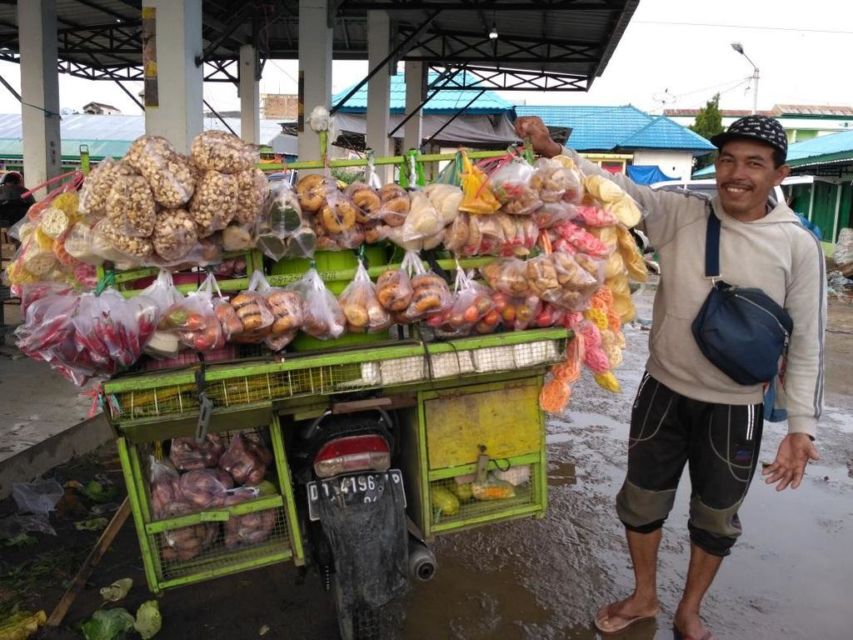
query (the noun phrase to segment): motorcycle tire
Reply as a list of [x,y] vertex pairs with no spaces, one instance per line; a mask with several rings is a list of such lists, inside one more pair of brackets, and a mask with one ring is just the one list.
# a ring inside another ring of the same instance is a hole
[[340,588],[335,577],[334,587],[335,607],[338,620],[339,630],[341,640],[391,640],[392,637],[388,622],[383,615],[383,607],[370,607],[359,603],[349,608],[344,606]]

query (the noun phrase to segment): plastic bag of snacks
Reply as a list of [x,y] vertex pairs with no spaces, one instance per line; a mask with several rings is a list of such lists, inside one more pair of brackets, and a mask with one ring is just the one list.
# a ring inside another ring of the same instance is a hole
[[[163,315],[167,310],[181,302],[184,296],[174,285],[173,279],[170,271],[161,269],[154,282],[141,292],[141,296],[151,301],[155,312],[155,317],[154,321],[158,326]],[[152,335],[145,347],[145,352],[151,356],[168,358],[176,356],[180,349],[179,341],[173,333],[157,329]]]
[[549,229],[561,223],[573,220],[577,216],[576,206],[564,201],[556,202],[545,202],[542,207],[531,214],[531,218],[537,227],[541,229]]
[[195,177],[186,158],[178,154],[174,146],[163,136],[144,135],[136,139],[129,149],[124,162],[144,178],[150,188],[157,203],[168,208],[178,208],[184,206],[193,195],[196,186]]
[[620,221],[619,222],[630,228],[636,226],[642,219],[642,213],[636,202],[618,185],[612,181],[600,175],[592,175],[584,178],[584,185],[589,194]]
[[571,253],[580,252],[596,258],[605,258],[611,254],[612,248],[607,245],[595,236],[572,222],[565,221],[555,226],[550,232],[554,250],[563,250]]
[[346,327],[348,331],[356,333],[368,332],[373,333],[385,330],[391,325],[390,313],[379,303],[376,292],[376,288],[372,282],[364,265],[360,260],[353,279],[340,295],[338,300],[347,322]]
[[399,269],[390,269],[381,273],[376,282],[376,291],[377,299],[384,309],[390,312],[397,313],[404,311],[409,307],[413,294],[413,290],[410,277],[406,265],[412,260],[411,255],[417,261],[417,254],[407,252]]
[[168,308],[163,314],[158,325],[158,329],[171,333],[176,336],[179,341],[184,347],[200,351],[211,351],[222,347],[225,343],[225,335],[217,316],[215,309],[213,290],[216,286],[215,281],[211,273],[197,291],[190,293],[184,299]]
[[193,437],[177,437],[172,439],[169,452],[169,458],[178,470],[186,471],[217,467],[220,459],[225,451],[225,446],[220,436],[213,434],[208,434],[200,443]]
[[97,219],[106,215],[106,201],[115,177],[120,172],[120,164],[112,158],[105,158],[93,168],[85,179],[80,191],[79,210],[81,215],[89,219]]
[[[276,522],[276,509],[266,509],[241,516],[232,516],[224,524],[224,542],[227,549],[234,549],[258,544],[267,540],[274,530]],[[254,499],[263,493],[258,488],[246,486],[235,489],[229,493],[224,502],[224,506],[233,506]]]
[[453,298],[451,306],[441,313],[432,316],[427,320],[427,324],[436,329],[437,334],[446,337],[468,335],[477,325],[479,333],[491,333],[500,322],[500,315],[495,309],[490,290],[473,280],[457,262],[457,267]]
[[501,205],[490,188],[488,178],[482,170],[471,162],[467,155],[462,153],[462,172],[459,176],[463,193],[463,198],[458,211],[479,215],[486,215],[496,213]]
[[309,335],[319,339],[335,339],[343,335],[346,325],[346,318],[336,298],[326,287],[318,272],[312,268],[307,271],[299,281],[288,287],[289,290],[297,292],[303,298],[303,331]]
[[423,189],[423,193],[426,194],[438,214],[443,226],[447,226],[453,222],[459,214],[459,207],[463,198],[463,193],[461,188],[453,185],[438,183],[428,185]]
[[481,273],[490,287],[497,292],[513,297],[526,296],[530,291],[530,285],[527,278],[527,267],[525,261],[513,258],[497,260],[479,269]]
[[589,227],[609,227],[618,224],[616,217],[603,208],[597,205],[579,205],[576,207],[577,221]]
[[380,215],[382,207],[382,201],[380,196],[373,187],[363,182],[353,182],[346,189],[344,193],[345,197],[349,199],[355,208],[356,216],[356,222],[359,224],[367,224],[373,221]]
[[221,469],[210,469],[204,468],[187,471],[180,476],[179,485],[182,496],[197,510],[223,506],[228,490],[234,487],[233,478]]
[[540,309],[542,304],[538,297],[532,294],[522,297],[513,297],[504,293],[494,291],[491,296],[496,310],[500,315],[500,322],[506,328],[512,330],[523,330],[532,325],[536,316]]
[[261,344],[271,332],[275,318],[268,304],[265,294],[257,291],[262,279],[265,286],[269,286],[261,271],[255,271],[252,275],[247,290],[242,292],[231,298],[230,304],[241,324],[240,330],[236,331],[232,329],[229,338],[232,342]]
[[593,276],[579,266],[572,256],[563,252],[556,252],[552,254],[538,256],[526,262],[526,273],[531,291],[541,299],[563,308],[574,310],[582,309],[584,304],[593,294],[599,283]]
[[624,264],[630,278],[637,282],[644,283],[648,278],[648,270],[642,254],[636,242],[628,229],[622,225],[616,225],[619,252],[622,257]]
[[379,212],[377,216],[383,224],[394,227],[399,227],[403,225],[410,210],[411,200],[408,192],[397,184],[389,183],[381,187],[378,191],[382,204]]
[[163,209],[157,214],[151,239],[154,252],[165,264],[179,264],[181,260],[186,258],[198,245],[198,233],[193,217],[186,209]]
[[236,214],[238,202],[238,182],[236,176],[216,171],[206,171],[198,180],[195,192],[189,206],[189,211],[196,223],[200,237],[203,238],[227,227]]
[[448,286],[445,280],[431,271],[425,270],[419,257],[413,252],[408,252],[404,258],[404,264],[411,276],[412,298],[408,308],[401,315],[401,319],[407,322],[414,322],[442,312],[450,307],[452,303],[452,297]]
[[568,174],[568,178],[565,184],[565,191],[562,198],[565,201],[574,204],[579,204],[584,200],[586,192],[584,184],[584,177],[572,158],[562,155],[552,157],[552,161],[559,162]]
[[522,158],[514,157],[503,162],[500,167],[489,175],[490,185],[497,199],[501,204],[501,211],[508,214],[517,215],[528,215],[542,206],[543,202],[539,196],[539,191],[531,185],[531,180],[534,174],[534,168]]
[[[578,192],[580,185],[580,178],[578,173],[574,170],[565,166],[558,159],[539,158],[534,165],[534,172],[530,182],[532,188],[537,190],[542,201],[548,203],[555,203],[563,200],[567,191],[573,194]],[[570,200],[577,196],[571,195]]]
[[426,194],[420,190],[411,194],[411,204],[409,213],[402,228],[403,232],[402,238],[404,243],[423,241],[440,233],[444,230],[445,222]]
[[260,443],[238,432],[232,439],[227,450],[219,460],[219,467],[231,475],[237,485],[257,485],[264,480],[268,466],[272,464],[273,457],[269,450]]
[[256,167],[236,173],[238,188],[238,196],[235,220],[242,225],[254,225],[257,219],[263,211],[270,192],[269,181],[262,170]]
[[304,322],[304,304],[301,295],[295,290],[272,287],[266,279],[261,271],[256,271],[253,275],[250,284],[259,293],[264,296],[273,316],[273,321],[264,342],[272,351],[279,351],[289,344],[296,337]]
[[259,153],[255,147],[244,142],[234,134],[224,131],[210,130],[197,135],[192,141],[190,160],[193,165],[202,170],[208,171],[212,170],[224,173],[233,174],[252,169],[259,162]]

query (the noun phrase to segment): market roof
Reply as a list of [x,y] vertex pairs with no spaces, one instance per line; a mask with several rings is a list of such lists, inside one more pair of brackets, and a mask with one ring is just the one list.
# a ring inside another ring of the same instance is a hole
[[[853,165],[853,130],[821,136],[808,140],[791,144],[788,148],[787,163],[798,173],[819,173],[829,171],[836,173],[845,165]],[[715,167],[711,165],[695,173],[694,178],[715,176]]]
[[[853,107],[849,106],[815,105],[781,104],[776,104],[768,111],[759,111],[758,114],[776,117],[823,118],[853,118]],[[680,109],[664,109],[664,115],[672,117],[695,117],[700,112],[700,108],[682,108]],[[753,114],[751,110],[740,110],[724,109],[720,111],[722,117],[742,117]]]
[[[514,109],[513,104],[491,91],[469,89],[460,91],[438,90],[423,108],[424,115],[454,114],[473,101],[464,112],[470,115],[489,115],[510,112]],[[390,101],[390,113],[395,114],[406,113],[406,86],[404,73],[391,76]],[[364,85],[337,110],[341,113],[362,113],[367,111],[368,97],[367,85]],[[355,85],[336,93],[332,99],[332,104],[337,105],[351,90]],[[429,83],[435,83],[438,74],[430,74]]]
[[518,115],[538,115],[550,127],[569,127],[572,131],[569,143],[572,148],[581,151],[610,151],[651,148],[693,151],[697,153],[712,151],[715,147],[704,138],[664,116],[652,116],[633,106],[544,106],[527,105],[515,107]]
[[[392,48],[397,49],[397,60],[420,60],[440,68],[467,68],[469,82],[484,88],[562,90],[588,90],[594,79],[602,74],[640,0],[388,0],[328,0],[335,13],[330,18],[334,39],[334,59],[367,59],[367,11],[386,10],[394,26]],[[56,0],[60,71],[88,79],[121,81],[142,79],[141,52],[141,0]],[[205,80],[237,82],[239,49],[242,44],[255,44],[262,59],[298,59],[299,0],[202,0]],[[19,62],[16,1],[0,3],[0,60]],[[493,40],[487,36],[494,26],[500,36]]]
[[[61,155],[66,158],[75,158],[80,156],[80,144],[88,145],[90,157],[95,160],[107,157],[121,157],[125,155],[132,141],[145,133],[145,117],[141,115],[111,115],[76,114],[62,116],[60,123]],[[23,135],[20,114],[0,114],[0,158],[20,158],[23,153]],[[277,121],[261,120],[260,137],[262,144],[269,145],[283,130]],[[224,124],[217,119],[204,118],[204,129],[228,130]],[[228,124],[239,136],[240,128],[240,119],[225,118]]]

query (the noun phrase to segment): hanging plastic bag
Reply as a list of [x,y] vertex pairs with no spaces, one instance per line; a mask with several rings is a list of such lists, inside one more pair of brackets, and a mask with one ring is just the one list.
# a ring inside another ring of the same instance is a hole
[[189,205],[189,212],[197,225],[199,238],[205,238],[218,231],[225,229],[237,213],[239,190],[237,177],[230,174],[209,170],[201,175],[196,183],[195,192]]
[[505,160],[498,169],[489,176],[490,186],[497,199],[501,204],[500,210],[505,213],[513,215],[528,215],[543,205],[543,201],[539,196],[539,191],[530,184],[534,174],[534,168],[522,158],[514,157]]
[[420,191],[412,193],[410,210],[403,227],[403,242],[408,243],[426,239],[442,232],[445,225],[442,218],[425,193]]
[[378,191],[382,204],[377,217],[384,224],[393,227],[399,227],[403,226],[410,210],[411,204],[411,200],[408,192],[397,184],[389,183],[381,187]]
[[[257,220],[257,246],[270,258],[277,261],[287,255],[287,240],[303,226],[311,228],[304,219],[298,197],[291,187],[287,182],[282,181],[272,189],[269,201],[264,210]],[[313,243],[310,251],[313,255]],[[311,231],[312,237],[315,232]]]
[[234,480],[229,473],[220,468],[212,469],[204,468],[191,470],[180,475],[179,486],[183,498],[191,504],[194,509],[201,510],[213,507],[223,507],[228,490],[234,487]]
[[362,261],[359,261],[354,277],[341,294],[338,300],[347,322],[347,330],[356,333],[373,333],[385,330],[391,325],[390,313],[379,303],[375,288]]
[[411,275],[412,297],[410,305],[401,315],[409,322],[414,322],[444,311],[449,308],[452,303],[452,297],[448,286],[444,279],[432,272],[425,270],[419,257],[413,252],[407,252],[403,262],[404,266]]
[[526,273],[527,269],[524,261],[513,258],[494,261],[480,268],[481,273],[490,287],[496,291],[511,297],[526,296],[530,291],[530,287]]
[[265,295],[258,290],[262,286],[269,288],[269,285],[264,276],[262,271],[258,270],[252,274],[247,290],[238,294],[231,299],[230,303],[242,325],[242,330],[235,332],[231,332],[229,339],[234,342],[247,343],[262,343],[271,332],[275,317],[270,308]]
[[119,163],[108,156],[95,166],[86,177],[81,188],[79,198],[79,211],[81,215],[89,220],[95,220],[106,216],[106,201],[115,176],[119,170]]
[[436,211],[443,226],[445,227],[453,222],[459,214],[459,207],[463,198],[463,193],[460,187],[446,184],[437,183],[428,185],[423,189],[423,193],[426,194]]
[[248,144],[232,133],[218,130],[208,130],[196,136],[192,142],[190,160],[195,167],[204,170],[213,170],[224,173],[234,174],[252,169],[259,161],[259,154],[257,148],[253,145]]
[[463,151],[462,156],[462,172],[460,176],[460,180],[463,191],[463,198],[459,208],[460,212],[465,212],[477,215],[486,215],[496,213],[501,205],[489,187],[489,181],[484,172],[471,161]]
[[[158,326],[164,313],[171,307],[180,303],[184,297],[174,285],[170,270],[161,269],[154,282],[141,292],[140,296],[146,298],[151,301],[155,314],[154,321]],[[172,333],[157,329],[145,345],[145,352],[150,355],[158,357],[173,357],[178,354],[180,347],[177,337]]]
[[[376,284],[376,296],[383,308],[390,312],[401,312],[407,309],[412,300],[413,290],[408,272],[405,266],[401,265],[400,269],[393,269],[383,272],[378,278]],[[404,263],[409,254],[404,257]]]
[[[612,249],[594,235],[572,222],[565,221],[558,224],[550,230],[552,242],[555,250],[566,249],[571,253],[580,252],[596,258],[605,258],[611,254]],[[562,244],[561,240],[568,244]]]
[[155,519],[164,518],[169,505],[183,501],[179,483],[179,473],[170,462],[156,460],[155,456],[150,456],[149,463],[149,490],[152,514]]
[[510,330],[523,330],[532,325],[542,304],[538,297],[534,295],[529,295],[522,297],[513,297],[505,293],[495,291],[492,295],[492,299],[495,305],[495,310],[501,315],[501,325]]
[[648,269],[642,254],[636,242],[628,229],[622,225],[616,225],[619,251],[630,278],[636,282],[642,283],[647,281],[648,277]]
[[564,201],[556,202],[545,202],[542,207],[531,214],[531,218],[538,228],[543,229],[549,229],[561,223],[573,220],[577,215],[576,206]]
[[427,320],[427,324],[436,329],[437,333],[444,337],[450,337],[468,335],[479,322],[488,320],[485,324],[493,328],[500,323],[500,315],[495,309],[490,290],[474,281],[457,262],[456,276],[452,303],[444,312],[432,316]]
[[122,162],[144,177],[151,189],[156,203],[168,208],[182,208],[194,194],[196,186],[196,178],[186,157],[178,153],[169,140],[162,136],[144,135],[136,139]]
[[225,336],[215,310],[213,290],[218,288],[211,273],[198,290],[189,294],[181,301],[173,305],[163,313],[158,325],[159,329],[174,334],[183,346],[198,351],[209,351],[221,348],[225,345]]
[[139,175],[119,175],[114,178],[106,203],[106,215],[123,235],[143,238],[148,237],[152,234],[156,219],[156,206],[153,194],[145,178]]
[[253,275],[256,291],[265,297],[268,305],[273,315],[273,321],[268,334],[263,342],[273,351],[279,351],[289,344],[296,337],[304,322],[304,302],[300,294],[295,290],[272,287],[260,271],[256,271]]
[[576,205],[577,221],[589,227],[608,227],[616,225],[618,221],[616,217],[605,209],[597,205]]
[[302,298],[304,302],[304,320],[302,329],[306,333],[318,339],[335,339],[343,335],[346,325],[346,318],[335,297],[326,287],[318,272],[313,268],[308,270],[300,280],[287,288],[297,292]]

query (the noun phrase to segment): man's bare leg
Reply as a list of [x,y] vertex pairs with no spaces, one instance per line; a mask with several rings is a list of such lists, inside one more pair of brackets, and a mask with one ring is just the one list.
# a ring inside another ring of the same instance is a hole
[[626,622],[636,618],[655,617],[659,611],[656,576],[658,551],[662,536],[662,528],[649,533],[641,533],[625,530],[635,576],[635,589],[629,597],[600,609],[596,615],[596,625],[601,631],[615,630],[625,626]]
[[702,599],[712,583],[722,561],[722,557],[709,554],[694,544],[691,544],[691,553],[686,585],[675,615],[674,624],[680,633],[688,638],[699,640],[710,636],[709,632],[704,626],[700,617],[700,610]]

